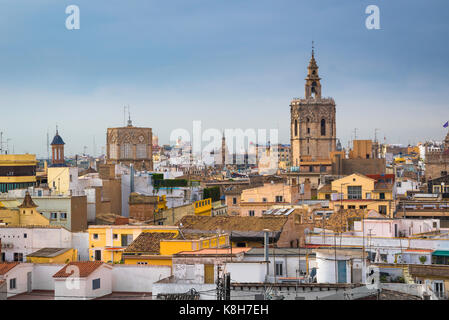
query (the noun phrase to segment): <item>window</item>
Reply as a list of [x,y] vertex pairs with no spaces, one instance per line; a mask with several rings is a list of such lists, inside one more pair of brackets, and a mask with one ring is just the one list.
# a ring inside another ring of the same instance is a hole
[[379,196],[380,199],[383,200],[385,199],[385,193],[380,193]]
[[255,214],[254,210],[249,210],[249,216],[254,216]]
[[12,278],[11,280],[10,278],[9,285],[10,289],[16,289],[16,278]]
[[441,190],[439,185],[435,186],[433,186],[433,193],[440,193],[440,189]]
[[356,206],[354,205],[348,205],[348,209],[356,209]]
[[27,238],[27,233],[24,233],[23,238]]
[[276,276],[282,276],[283,274],[283,263],[281,262],[276,262]]
[[283,196],[276,196],[275,201],[278,202],[283,202]]
[[113,159],[117,159],[118,157],[118,149],[116,144],[111,144],[109,145],[110,147],[110,151],[109,149],[110,154],[110,158]]
[[57,213],[56,212],[52,212],[51,214],[50,212],[50,219],[57,219]]
[[95,261],[101,261],[101,250],[95,250]]
[[329,194],[325,194],[325,198],[326,200],[330,200],[331,199],[331,195]]
[[60,219],[67,219],[67,213],[63,212],[61,213],[60,214]]
[[322,119],[321,122],[321,135],[324,136],[326,135],[326,124],[325,119]]
[[92,280],[92,290],[95,290],[100,288],[100,278]]
[[377,211],[381,214],[387,214],[387,206],[383,205],[382,205],[378,207],[379,210]]
[[23,253],[16,253],[18,252],[14,253],[14,261],[17,262],[22,262],[23,260]]
[[137,144],[136,149],[136,155],[138,159],[142,159],[147,158],[147,146],[144,144]]
[[360,207],[358,208],[363,209],[367,209],[367,205],[360,205]]
[[137,265],[148,265],[148,262],[137,262]]
[[233,197],[233,205],[237,204],[237,198],[235,197]]
[[263,202],[267,202],[267,198],[264,197],[262,200]]
[[131,159],[132,157],[132,150],[131,145],[130,143],[126,143],[122,145],[120,150],[121,152],[120,156],[121,156],[122,159]]
[[366,193],[366,199],[371,199],[371,193]]
[[294,124],[294,128],[295,136],[299,135],[298,134],[298,124],[296,118]]
[[118,234],[113,234],[113,240],[118,240]]
[[347,187],[348,199],[362,199],[362,187],[360,186],[349,186]]
[[93,234],[93,240],[98,240],[99,238],[98,234]]
[[310,128],[307,128],[307,134],[310,134]]

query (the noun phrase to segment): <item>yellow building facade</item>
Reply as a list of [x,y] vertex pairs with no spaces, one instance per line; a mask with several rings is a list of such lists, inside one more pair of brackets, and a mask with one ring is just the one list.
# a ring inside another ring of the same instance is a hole
[[332,182],[330,187],[323,187],[318,192],[318,199],[323,200],[329,200],[329,208],[333,210],[346,209],[363,209],[374,210],[382,214],[392,217],[394,210],[393,192],[392,186],[382,183],[376,183],[376,180],[357,173],[339,179]]
[[36,210],[37,206],[32,200],[28,192],[27,192],[24,199],[23,204],[17,205],[17,209],[12,209],[5,206],[0,200],[0,223],[10,226],[46,226],[50,225],[50,221]]
[[45,263],[66,264],[72,262],[76,262],[78,254],[76,249],[70,248],[66,249],[50,248],[45,248],[38,251],[27,256],[27,262],[32,263]]
[[180,252],[189,251],[193,251],[210,248],[220,248],[229,246],[230,240],[228,234],[221,234],[217,236],[208,236],[197,239],[162,239],[159,243],[159,254],[147,254],[144,252],[136,252],[122,256],[125,264],[138,265],[159,265],[172,266],[172,255]]
[[177,235],[179,231],[178,227],[174,226],[151,226],[147,225],[143,226],[123,225],[93,225],[88,227],[89,245],[89,261],[102,261],[108,263],[120,263],[122,260],[122,252],[143,232],[172,232]]
[[200,216],[211,216],[212,214],[212,199],[210,198],[206,198],[208,199],[201,200],[194,202],[194,211],[195,215]]
[[66,195],[70,195],[70,186],[73,180],[78,179],[78,169],[73,167],[48,167],[47,172],[48,185],[50,189],[54,190],[57,194]]
[[25,188],[36,185],[36,167],[37,163],[36,156],[32,154],[8,154],[6,155],[0,155],[0,192],[4,193],[10,190]]

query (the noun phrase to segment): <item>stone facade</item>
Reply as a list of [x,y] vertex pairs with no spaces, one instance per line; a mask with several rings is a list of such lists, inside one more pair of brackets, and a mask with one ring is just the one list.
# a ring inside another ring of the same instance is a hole
[[444,141],[443,151],[430,151],[426,150],[425,161],[425,177],[426,181],[444,176],[449,174],[449,131]]
[[122,163],[126,165],[133,164],[136,170],[146,170],[153,171],[152,146],[152,129],[150,128],[134,127],[129,119],[127,127],[111,128],[107,128],[107,157],[108,163]]
[[305,87],[305,98],[302,99],[298,98],[293,99],[290,105],[291,111],[291,130],[292,166],[299,166],[301,161],[314,161],[326,159],[330,159],[330,153],[336,150],[336,109],[334,100],[331,98],[322,98],[320,79],[318,75],[318,68],[312,50],[312,57],[309,64]]

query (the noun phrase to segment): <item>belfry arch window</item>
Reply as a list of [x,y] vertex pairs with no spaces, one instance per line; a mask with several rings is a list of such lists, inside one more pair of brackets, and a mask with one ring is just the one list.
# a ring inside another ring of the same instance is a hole
[[322,119],[321,122],[321,134],[322,136],[326,135],[326,124],[325,119]]
[[311,92],[312,94],[316,94],[317,93],[316,90],[317,83],[315,82],[316,81],[312,82]]
[[295,118],[294,128],[295,136],[299,135],[298,134],[298,123],[296,119]]

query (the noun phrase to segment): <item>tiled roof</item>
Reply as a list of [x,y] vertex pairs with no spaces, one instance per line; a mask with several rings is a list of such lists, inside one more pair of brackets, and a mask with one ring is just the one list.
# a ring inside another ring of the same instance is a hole
[[272,231],[280,231],[289,217],[283,216],[274,216],[254,217],[232,216],[218,216],[214,217],[202,216],[188,216],[184,216],[177,224],[183,229],[201,230],[206,231],[206,230],[215,232],[218,229],[225,231],[261,231],[265,229],[269,229]]
[[34,208],[38,207],[33,201],[28,191],[27,191],[22,204],[17,207],[20,208]]
[[63,145],[65,144],[63,140],[59,134],[57,132],[56,135],[55,135],[51,144],[52,145]]
[[66,270],[69,266],[73,266],[78,267],[79,271],[79,278],[83,278],[87,277],[98,268],[104,264],[103,262],[97,261],[86,261],[84,262],[72,262],[68,264],[65,266],[55,274],[52,276],[55,278],[66,278],[74,274],[74,272],[70,270],[70,273],[67,273]]
[[4,275],[20,263],[18,262],[3,262],[5,263],[0,263],[0,275]]
[[150,254],[154,254],[156,255],[160,253],[160,240],[176,239],[178,234],[171,232],[142,232],[125,250],[124,252],[136,252]]
[[318,192],[332,192],[332,188],[330,184],[325,184],[327,185],[323,185],[320,189],[319,187]]
[[231,248],[233,249],[227,248],[217,248],[219,249],[213,248],[209,248],[193,251],[183,251],[176,254],[177,256],[180,255],[217,255],[215,254],[222,255],[237,254],[242,252],[246,252],[252,249],[250,248],[247,247],[243,248]]

